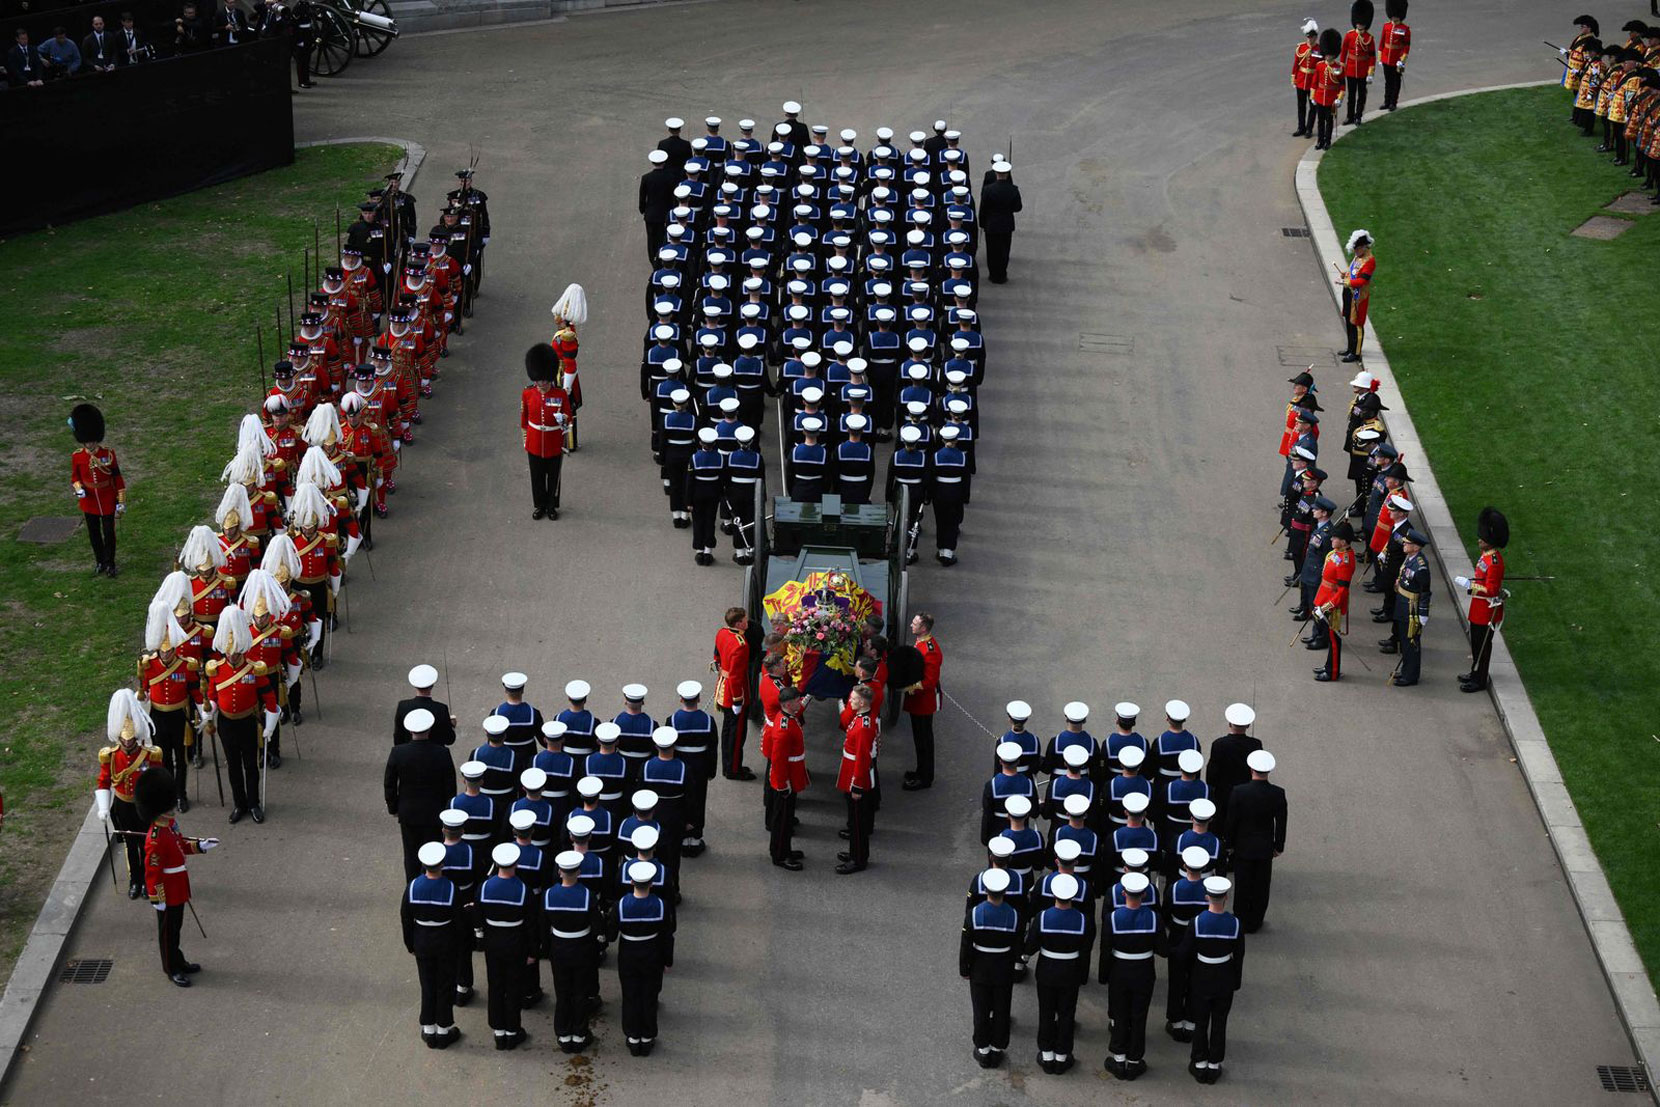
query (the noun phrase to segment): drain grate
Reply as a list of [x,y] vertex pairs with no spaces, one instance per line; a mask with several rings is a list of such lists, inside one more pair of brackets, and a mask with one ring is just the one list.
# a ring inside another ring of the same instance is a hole
[[1651,1085],[1646,1072],[1640,1067],[1620,1065],[1598,1065],[1597,1072],[1603,1091],[1616,1092],[1646,1093],[1651,1091]]
[[1310,230],[1306,227],[1282,227],[1282,236],[1289,238],[1310,238]]
[[113,960],[105,958],[70,959],[66,962],[58,976],[59,983],[68,984],[95,984],[105,982],[113,966]]

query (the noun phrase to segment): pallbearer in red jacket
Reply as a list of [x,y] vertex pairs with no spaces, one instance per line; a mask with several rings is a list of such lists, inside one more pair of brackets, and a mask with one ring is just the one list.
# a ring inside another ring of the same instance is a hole
[[1481,552],[1472,577],[1455,577],[1455,584],[1471,595],[1469,615],[1472,668],[1460,676],[1462,692],[1476,692],[1486,688],[1492,638],[1503,622],[1506,592],[1503,587],[1505,565],[1502,550],[1508,544],[1509,530],[1507,518],[1495,508],[1485,507],[1478,518],[1477,530],[1478,546]]
[[333,518],[332,508],[317,485],[306,483],[298,487],[290,509],[290,517],[298,532],[291,534],[300,566],[293,582],[309,594],[314,618],[318,620],[311,644],[311,665],[319,670],[326,665],[325,648],[336,596],[342,583],[342,565],[337,537],[330,528]]
[[749,672],[748,617],[743,608],[734,606],[727,609],[723,627],[716,633],[712,667],[717,674],[713,699],[722,712],[721,742],[721,772],[729,779],[744,781],[753,780],[756,775],[743,764],[743,749],[747,735],[747,711]]
[[161,765],[161,752],[150,744],[153,731],[152,723],[135,693],[129,689],[121,689],[112,694],[107,713],[107,734],[110,744],[99,751],[99,767],[95,795],[98,818],[113,822],[114,828],[124,834],[129,880],[128,897],[135,899],[140,895],[144,870],[140,840],[144,827],[134,805],[134,790],[142,774]]
[[1335,682],[1341,678],[1341,643],[1348,611],[1350,586],[1356,567],[1351,545],[1356,536],[1351,524],[1345,519],[1330,531],[1330,547],[1322,567],[1321,583],[1315,597],[1313,608],[1314,617],[1327,625],[1327,660],[1325,666],[1314,671],[1315,680],[1322,682]]
[[523,443],[528,457],[534,508],[532,517],[557,519],[559,514],[560,482],[565,429],[570,422],[572,407],[568,394],[554,382],[558,358],[550,345],[538,343],[525,354],[526,373],[533,383],[522,392],[520,413]]
[[138,697],[147,707],[153,738],[159,750],[161,763],[174,775],[179,791],[178,800],[182,809],[187,810],[188,751],[193,746],[192,713],[201,706],[200,661],[179,652],[187,636],[167,599],[158,598],[151,601],[147,614],[144,651],[137,663]]
[[1411,44],[1411,31],[1406,22],[1408,0],[1386,0],[1385,8],[1388,19],[1383,26],[1381,35],[1377,42],[1379,64],[1383,67],[1385,80],[1384,110],[1393,111],[1397,109],[1403,74]]
[[[321,638],[322,626],[318,612],[313,607],[311,596],[297,581],[302,566],[293,538],[286,533],[275,536],[267,547],[261,568],[273,578],[289,598],[290,605],[284,620],[293,631],[292,641],[302,670],[307,659],[307,646]],[[304,721],[302,711],[303,671],[290,670],[288,674],[286,721],[299,725]]]
[[[281,715],[288,712],[287,690],[299,677],[300,665],[294,625],[286,619],[292,604],[285,590],[266,571],[255,569],[250,572],[237,601],[239,607],[248,615],[252,640],[248,653],[250,659],[264,667]],[[272,769],[281,768],[281,718],[277,727],[265,736],[265,764]]]
[[1318,49],[1318,23],[1311,17],[1302,24],[1304,39],[1295,49],[1291,71],[1292,81],[1296,96],[1298,126],[1292,137],[1314,137],[1314,116],[1310,108],[1309,92],[1312,87],[1315,67],[1320,57]]
[[933,722],[941,701],[940,678],[942,663],[942,653],[938,642],[932,634],[933,616],[925,612],[919,612],[912,618],[910,630],[915,639],[914,646],[922,658],[923,672],[921,680],[905,689],[903,707],[909,716],[916,752],[917,767],[915,771],[906,773],[902,785],[903,790],[912,791],[929,788],[933,782],[935,740]]
[[1346,351],[1341,360],[1348,363],[1361,362],[1360,349],[1369,308],[1370,290],[1376,267],[1376,260],[1373,254],[1373,239],[1365,229],[1356,229],[1349,237],[1347,247],[1351,260],[1346,271],[1339,272],[1336,283],[1343,288],[1342,307],[1346,337]]
[[89,404],[79,404],[72,411],[69,424],[80,447],[72,453],[71,468],[72,488],[82,511],[96,562],[95,574],[119,575],[115,560],[115,518],[125,512],[125,484],[115,452],[102,445],[106,429],[104,417],[98,408]]
[[260,746],[275,731],[280,716],[268,669],[249,655],[254,643],[249,617],[241,608],[233,605],[224,609],[213,639],[214,658],[204,666],[204,691],[211,727],[215,729],[227,760],[227,772],[234,802],[229,821],[236,824],[245,814],[251,814],[255,823],[263,823],[265,816],[262,804]]
[[183,836],[171,814],[178,785],[165,769],[156,768],[139,779],[136,798],[138,815],[143,824],[143,861],[146,892],[156,911],[158,943],[164,974],[178,987],[190,987],[190,976],[200,971],[200,966],[186,960],[180,948],[184,911],[192,896],[186,868],[186,855],[205,853],[220,845],[217,838],[192,838]]
[[862,871],[867,867],[869,855],[869,839],[874,823],[874,803],[871,793],[874,787],[875,761],[879,724],[870,709],[871,701],[869,689],[860,684],[850,691],[847,702],[852,714],[846,725],[837,788],[846,795],[848,850],[838,854],[836,873],[845,875]]
[[1349,105],[1349,116],[1343,121],[1347,125],[1360,125],[1366,101],[1367,87],[1371,82],[1377,54],[1376,42],[1370,31],[1375,9],[1371,0],[1355,0],[1351,7],[1351,29],[1344,35],[1341,48],[1342,71],[1346,82]]
[[214,517],[221,530],[216,537],[225,561],[222,573],[233,594],[240,590],[242,583],[257,564],[261,555],[260,540],[245,533],[242,528],[252,515],[246,488],[239,483],[232,483],[225,489]]
[[771,820],[770,854],[773,865],[799,872],[803,867],[801,852],[792,846],[793,825],[798,797],[810,782],[805,763],[806,755],[804,734],[800,720],[808,702],[796,688],[785,688],[780,695],[781,716],[775,726],[769,746],[769,782],[775,797]]
[[179,555],[178,565],[190,578],[192,594],[192,613],[196,622],[210,628],[216,625],[222,611],[233,599],[234,583],[225,573],[226,558],[217,536],[208,526],[198,525],[192,529]]

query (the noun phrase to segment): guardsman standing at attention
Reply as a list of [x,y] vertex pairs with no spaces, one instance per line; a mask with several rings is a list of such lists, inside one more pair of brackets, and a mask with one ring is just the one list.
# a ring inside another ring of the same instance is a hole
[[1397,110],[1403,74],[1411,44],[1411,30],[1406,21],[1409,0],[1386,0],[1385,7],[1387,18],[1377,43],[1379,64],[1383,67],[1385,80],[1384,111]]
[[[128,897],[135,900],[142,893],[144,876],[143,835],[147,825],[140,820],[135,803],[135,788],[142,774],[162,765],[161,751],[149,744],[155,728],[135,693],[122,688],[112,695],[107,714],[107,737],[112,744],[99,750],[99,768],[95,796],[99,818],[111,822],[123,836],[129,875]],[[174,797],[169,797],[168,809],[173,806]]]
[[1325,556],[1321,571],[1320,584],[1313,603],[1313,618],[1324,625],[1326,630],[1327,658],[1325,666],[1314,670],[1314,680],[1321,682],[1335,682],[1341,679],[1342,640],[1348,612],[1350,586],[1355,570],[1355,562],[1351,544],[1355,537],[1352,525],[1345,519],[1330,531],[1331,549]]
[[183,916],[191,897],[185,858],[191,854],[206,853],[221,844],[217,838],[188,838],[181,834],[172,815],[178,786],[167,770],[158,767],[141,774],[135,786],[134,797],[138,818],[146,827],[143,852],[145,890],[156,911],[158,942],[164,972],[177,987],[191,987],[191,976],[201,970],[199,965],[187,961],[180,948]]
[[533,499],[533,519],[549,518],[556,520],[559,516],[560,482],[565,431],[573,411],[569,395],[554,381],[559,359],[552,347],[544,343],[532,347],[525,356],[526,372],[533,384],[524,389],[521,399],[521,427],[530,470]]
[[1338,276],[1337,283],[1343,288],[1342,307],[1346,338],[1346,351],[1341,360],[1350,363],[1361,362],[1360,350],[1369,307],[1370,289],[1376,269],[1376,260],[1373,254],[1373,240],[1368,231],[1356,229],[1347,240],[1347,249],[1352,257],[1347,270]]
[[1335,108],[1342,98],[1344,82],[1341,54],[1343,38],[1336,29],[1328,28],[1321,33],[1319,44],[1319,59],[1316,63],[1310,90],[1310,98],[1314,108],[1315,149],[1329,149],[1332,141],[1335,121]]
[[911,621],[910,630],[914,638],[914,647],[921,656],[923,672],[920,680],[904,689],[903,709],[909,714],[916,753],[917,769],[905,774],[901,789],[908,791],[926,789],[933,784],[935,743],[934,720],[942,701],[941,676],[943,657],[938,641],[933,635],[934,617],[926,612],[917,612]]
[[1401,540],[1405,555],[1395,586],[1396,595],[1395,616],[1401,647],[1401,660],[1390,682],[1397,687],[1407,687],[1419,683],[1422,647],[1421,636],[1423,626],[1428,623],[1432,580],[1431,571],[1423,550],[1428,544],[1427,536],[1410,527]]
[[1292,137],[1314,137],[1314,115],[1310,108],[1310,90],[1312,86],[1315,67],[1319,59],[1318,42],[1319,26],[1311,17],[1302,24],[1304,39],[1295,49],[1291,73],[1294,90],[1296,95],[1298,126]]
[[838,854],[837,874],[845,875],[862,871],[868,866],[869,838],[874,826],[875,759],[879,733],[879,723],[872,714],[869,689],[861,685],[854,688],[847,697],[848,720],[844,726],[844,742],[836,789],[846,794],[848,850]]
[[1477,520],[1477,540],[1481,554],[1476,564],[1474,577],[1456,577],[1454,583],[1472,596],[1469,615],[1472,668],[1460,676],[1462,692],[1475,692],[1486,688],[1492,637],[1503,621],[1505,592],[1503,588],[1505,565],[1502,549],[1508,544],[1509,530],[1507,518],[1495,508],[1485,506]]
[[1367,86],[1371,83],[1377,55],[1376,42],[1369,29],[1375,12],[1371,0],[1355,0],[1351,7],[1351,29],[1343,37],[1341,49],[1342,72],[1346,82],[1349,102],[1349,115],[1344,121],[1345,125],[1361,125],[1366,101]]
[[979,884],[985,894],[984,900],[969,905],[965,911],[959,955],[959,973],[969,983],[973,1017],[974,1060],[983,1068],[997,1068],[1003,1063],[1009,1041],[1011,1004],[1016,962],[1023,937],[1019,910],[1006,899],[1012,875],[1002,868],[989,868],[981,874]]
[[445,1049],[462,1035],[453,1018],[458,950],[471,944],[471,936],[465,924],[462,892],[445,873],[447,847],[436,841],[423,844],[417,853],[421,872],[408,883],[400,908],[405,949],[416,958],[421,993],[420,1018],[422,1041],[431,1049]]
[[800,719],[808,702],[796,688],[784,688],[780,695],[778,718],[769,750],[769,781],[775,798],[769,851],[773,865],[792,871],[801,871],[803,867],[802,852],[791,848],[797,798],[810,782],[805,763],[807,749]]
[[1234,993],[1241,987],[1244,950],[1243,926],[1226,908],[1227,896],[1233,884],[1226,878],[1212,875],[1203,881],[1207,906],[1178,937],[1172,957],[1184,960],[1189,976],[1188,1020],[1192,1025],[1189,1071],[1200,1084],[1215,1084],[1220,1078],[1226,1050],[1226,1029]]
[[115,452],[103,445],[106,428],[104,417],[98,408],[89,404],[79,404],[72,411],[69,424],[80,447],[73,452],[71,467],[72,486],[85,521],[96,562],[96,574],[118,575],[115,559],[115,519],[125,512],[125,484]]
[[724,626],[717,631],[711,668],[717,675],[714,696],[722,717],[720,737],[721,771],[726,778],[742,781],[755,780],[755,773],[743,764],[743,748],[747,732],[747,713],[750,651],[747,636],[749,617],[743,608],[734,606],[725,611]]

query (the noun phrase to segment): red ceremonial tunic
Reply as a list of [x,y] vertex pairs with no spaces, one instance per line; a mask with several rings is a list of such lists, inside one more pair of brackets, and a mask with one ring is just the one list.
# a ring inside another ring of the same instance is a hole
[[1322,567],[1321,582],[1314,601],[1315,608],[1327,610],[1330,617],[1328,621],[1334,625],[1340,621],[1339,616],[1347,615],[1351,582],[1355,571],[1355,560],[1352,550],[1331,549],[1327,554]]
[[775,718],[780,714],[779,699],[782,687],[770,674],[763,673],[758,683],[757,693],[762,709],[763,720],[770,720]]
[[190,886],[185,864],[185,855],[201,853],[198,842],[181,834],[174,819],[165,815],[152,824],[146,838],[144,854],[146,891],[151,903],[181,906],[190,900]]
[[[718,671],[714,694],[715,704],[721,708],[736,709],[746,701],[749,658],[749,647],[745,636],[731,627],[723,627],[715,634],[714,657]],[[776,714],[777,706],[775,698],[770,712]]]
[[308,538],[302,532],[294,536],[295,547],[300,560],[300,572],[297,579],[298,583],[308,585],[321,583],[341,572],[338,556],[338,540],[333,533],[320,529],[316,534]]
[[1343,77],[1341,65],[1336,59],[1322,59],[1316,65],[1310,91],[1311,100],[1318,106],[1329,107],[1335,106],[1341,96],[1343,88]]
[[176,647],[172,661],[165,660],[159,653],[143,653],[138,661],[139,697],[147,702],[151,711],[169,712],[183,709],[191,702],[201,704],[201,695],[198,680],[199,662],[188,657]]
[[234,591],[239,592],[250,571],[258,565],[260,557],[260,540],[242,532],[233,541],[223,533],[216,535],[220,549],[225,553],[226,561],[221,573],[234,584]]
[[154,765],[160,765],[162,758],[161,751],[157,748],[135,743],[130,750],[119,744],[99,750],[99,762],[100,766],[96,788],[111,790],[116,798],[129,803],[133,801],[135,786],[139,775]]
[[853,790],[868,791],[873,787],[873,769],[879,724],[869,713],[853,716],[845,730],[842,758],[837,781],[837,789],[844,792]]
[[1292,68],[1292,76],[1294,88],[1300,90],[1309,90],[1312,86],[1315,66],[1319,57],[1317,50],[1305,40],[1296,47]]
[[92,448],[83,446],[72,453],[72,483],[86,494],[77,500],[84,515],[98,516],[114,514],[120,493],[126,489],[115,452],[103,446]]
[[563,452],[565,427],[555,417],[562,415],[568,421],[572,413],[569,397],[562,388],[554,387],[545,393],[534,384],[523,390],[521,401],[521,425],[525,450],[530,455],[541,458],[559,457]]
[[[1390,535],[1401,516],[1388,504],[1386,495],[1385,501],[1380,510],[1367,546],[1373,554],[1382,554],[1387,547]],[[1388,495],[1394,495],[1398,493],[1392,492]]]
[[773,729],[773,736],[767,756],[769,767],[769,780],[773,789],[780,791],[788,789],[800,794],[810,783],[805,763],[805,746],[804,733],[798,718],[784,717]]
[[1346,277],[1346,285],[1350,290],[1349,322],[1360,327],[1366,322],[1369,304],[1370,289],[1376,266],[1376,255],[1368,254],[1365,258],[1356,257],[1351,260]]
[[[309,400],[305,410],[296,416],[291,414],[290,423],[279,428],[271,425],[265,427],[266,436],[276,448],[276,453],[268,461],[277,478],[276,482],[286,496],[292,492],[295,471],[303,454],[303,442],[295,428],[295,419],[302,422],[309,413]],[[291,406],[294,400],[290,399],[291,413],[297,410]],[[273,389],[273,395],[279,390]]]
[[1500,596],[1505,572],[1505,567],[1502,552],[1495,548],[1483,552],[1476,565],[1471,581],[1472,598],[1469,611],[1469,619],[1472,624],[1487,625],[1495,622],[1494,616],[1498,614],[1489,598]]
[[936,638],[930,636],[917,643],[916,647],[922,656],[924,668],[923,676],[918,689],[905,695],[902,706],[909,715],[932,715],[938,711],[941,699],[940,684],[942,653]]
[[207,579],[194,574],[189,576],[192,592],[192,615],[197,622],[208,627],[215,626],[221,612],[231,602],[230,579],[211,569]]
[[263,704],[265,710],[275,712],[278,708],[274,692],[267,678],[269,674],[265,665],[245,656],[239,666],[233,666],[227,658],[217,657],[206,664],[207,697],[223,718],[237,719],[249,716]]
[[1376,40],[1369,32],[1350,29],[1344,36],[1341,57],[1343,75],[1347,77],[1360,78],[1371,76],[1374,68],[1376,57]]
[[1382,65],[1400,65],[1406,60],[1411,44],[1411,30],[1405,22],[1386,21],[1383,26],[1381,35],[1378,40],[1378,60]]

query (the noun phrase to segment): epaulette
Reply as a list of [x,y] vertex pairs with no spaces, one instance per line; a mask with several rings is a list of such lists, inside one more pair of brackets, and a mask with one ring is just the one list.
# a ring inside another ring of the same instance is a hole
[[293,627],[285,625],[280,629],[280,636],[285,640],[293,638],[295,632]]
[[338,548],[339,544],[339,540],[338,536],[332,532],[324,535],[325,544],[332,548]]
[[216,659],[207,661],[205,671],[210,677],[215,674],[220,665],[220,661]]
[[246,537],[246,541],[251,548],[258,549],[261,544],[261,540],[256,536],[250,535]]
[[187,668],[193,671],[199,671],[201,667],[201,663],[199,659],[193,658],[186,658],[185,660]]
[[99,760],[100,764],[107,764],[116,747],[104,747],[99,750]]
[[269,668],[265,663],[256,661],[252,666],[252,670],[256,676],[264,676],[269,674]]

